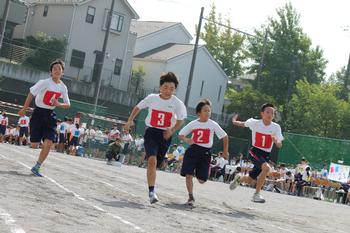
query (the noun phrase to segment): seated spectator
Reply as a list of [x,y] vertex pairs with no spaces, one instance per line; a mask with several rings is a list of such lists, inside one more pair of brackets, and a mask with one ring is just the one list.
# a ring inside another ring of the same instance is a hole
[[291,171],[287,171],[284,177],[285,180],[283,190],[289,194],[291,194],[292,190],[292,186],[294,182],[294,176]]
[[118,155],[122,152],[122,148],[121,141],[118,137],[115,141],[109,144],[106,153],[107,163],[108,165],[112,165],[112,159],[116,160],[114,161],[118,161],[120,160],[120,156]]
[[224,169],[226,164],[228,164],[228,160],[226,160],[223,156],[223,152],[219,152],[219,155],[216,160],[216,164],[211,166],[211,174],[213,178],[219,178],[220,176],[225,174],[225,169]]
[[321,178],[323,179],[327,179],[328,175],[327,165],[323,165],[323,167],[321,171]]

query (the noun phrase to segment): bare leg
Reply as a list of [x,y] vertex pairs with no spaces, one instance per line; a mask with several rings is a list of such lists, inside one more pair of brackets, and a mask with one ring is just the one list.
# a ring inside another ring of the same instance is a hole
[[147,179],[148,185],[149,187],[154,186],[155,186],[156,176],[157,156],[149,156],[148,160],[147,173]]
[[38,161],[41,165],[44,162],[48,155],[49,154],[52,143],[52,141],[47,139],[45,139],[44,143],[39,156]]
[[262,187],[265,182],[265,179],[267,175],[270,170],[270,168],[269,164],[265,162],[266,163],[263,163],[261,168],[262,170],[258,177],[256,187],[256,193],[259,193],[260,192]]
[[189,194],[193,194],[193,176],[191,175],[186,175],[186,187]]

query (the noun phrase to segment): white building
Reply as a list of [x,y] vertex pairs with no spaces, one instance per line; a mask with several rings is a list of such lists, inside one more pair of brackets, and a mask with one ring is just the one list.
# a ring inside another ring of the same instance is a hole
[[[95,62],[99,57],[101,53],[105,35],[107,14],[109,12],[111,1],[99,0],[26,0],[29,4],[29,11],[26,24],[15,28],[14,38],[24,38],[28,36],[35,36],[38,32],[42,32],[50,36],[57,38],[67,38],[68,42],[68,46],[65,59],[66,63],[65,75],[72,78],[88,82],[96,82],[96,69]],[[107,52],[102,73],[102,85],[109,86],[123,90],[126,90],[130,77],[133,53],[136,37],[136,35],[130,32],[131,19],[138,19],[139,17],[127,0],[116,0],[115,3],[111,25],[111,31],[106,52]]]

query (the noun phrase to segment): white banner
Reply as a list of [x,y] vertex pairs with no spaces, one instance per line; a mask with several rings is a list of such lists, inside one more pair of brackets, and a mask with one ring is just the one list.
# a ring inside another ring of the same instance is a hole
[[331,180],[343,183],[345,183],[348,181],[350,170],[350,166],[343,165],[334,163],[331,163],[330,166],[329,170],[328,179]]

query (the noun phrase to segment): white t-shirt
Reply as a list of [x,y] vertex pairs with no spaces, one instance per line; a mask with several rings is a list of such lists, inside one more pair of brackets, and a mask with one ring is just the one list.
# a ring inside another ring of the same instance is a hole
[[65,134],[66,132],[67,127],[67,123],[65,122],[61,122],[58,127],[57,127],[60,133]]
[[71,129],[71,132],[73,136],[74,137],[80,138],[79,137],[81,133],[80,129],[75,127],[74,125]]
[[208,121],[204,122],[200,122],[199,119],[196,119],[187,124],[185,127],[180,130],[179,135],[187,136],[188,134],[192,133],[192,137],[191,137],[195,144],[196,144],[203,147],[210,148],[212,147],[214,134],[215,133],[220,140],[226,136],[227,136],[226,132],[220,127],[218,123],[210,119]]
[[66,86],[61,80],[60,83],[55,83],[52,79],[52,78],[42,80],[38,81],[35,85],[30,88],[30,91],[33,96],[35,96],[35,103],[37,107],[48,109],[55,109],[55,106],[51,105],[53,104],[53,100],[56,99],[63,98],[64,103],[70,104],[70,101],[68,95],[68,91]]
[[136,138],[135,141],[135,145],[138,151],[141,151],[143,149],[144,143],[144,139],[142,138]]
[[16,128],[12,128],[10,131],[10,135],[17,136],[19,136],[19,132]]
[[29,127],[29,122],[30,120],[28,116],[23,116],[21,117],[20,117],[18,121],[18,125],[21,127]]
[[227,160],[222,157],[221,157],[216,161],[218,161],[218,165],[221,169],[224,168],[225,165],[228,164],[228,160]]
[[251,118],[244,123],[245,127],[249,127],[252,132],[252,145],[255,147],[267,152],[271,152],[273,144],[273,141],[271,136],[275,136],[280,143],[283,139],[284,139],[282,135],[280,125],[274,122],[271,122],[271,124],[267,126],[264,124],[262,119],[258,120]]
[[8,124],[8,117],[3,117],[3,115],[0,115],[0,125],[7,126]]
[[122,134],[121,136],[121,140],[124,142],[129,142],[133,141],[133,140],[132,136],[128,133],[126,134]]
[[186,108],[182,101],[175,96],[173,96],[169,99],[165,100],[161,98],[159,94],[150,94],[144,99],[135,106],[140,109],[148,108],[148,114],[145,120],[145,124],[150,127],[167,130],[175,126],[177,120],[182,120],[187,117],[187,113]]

